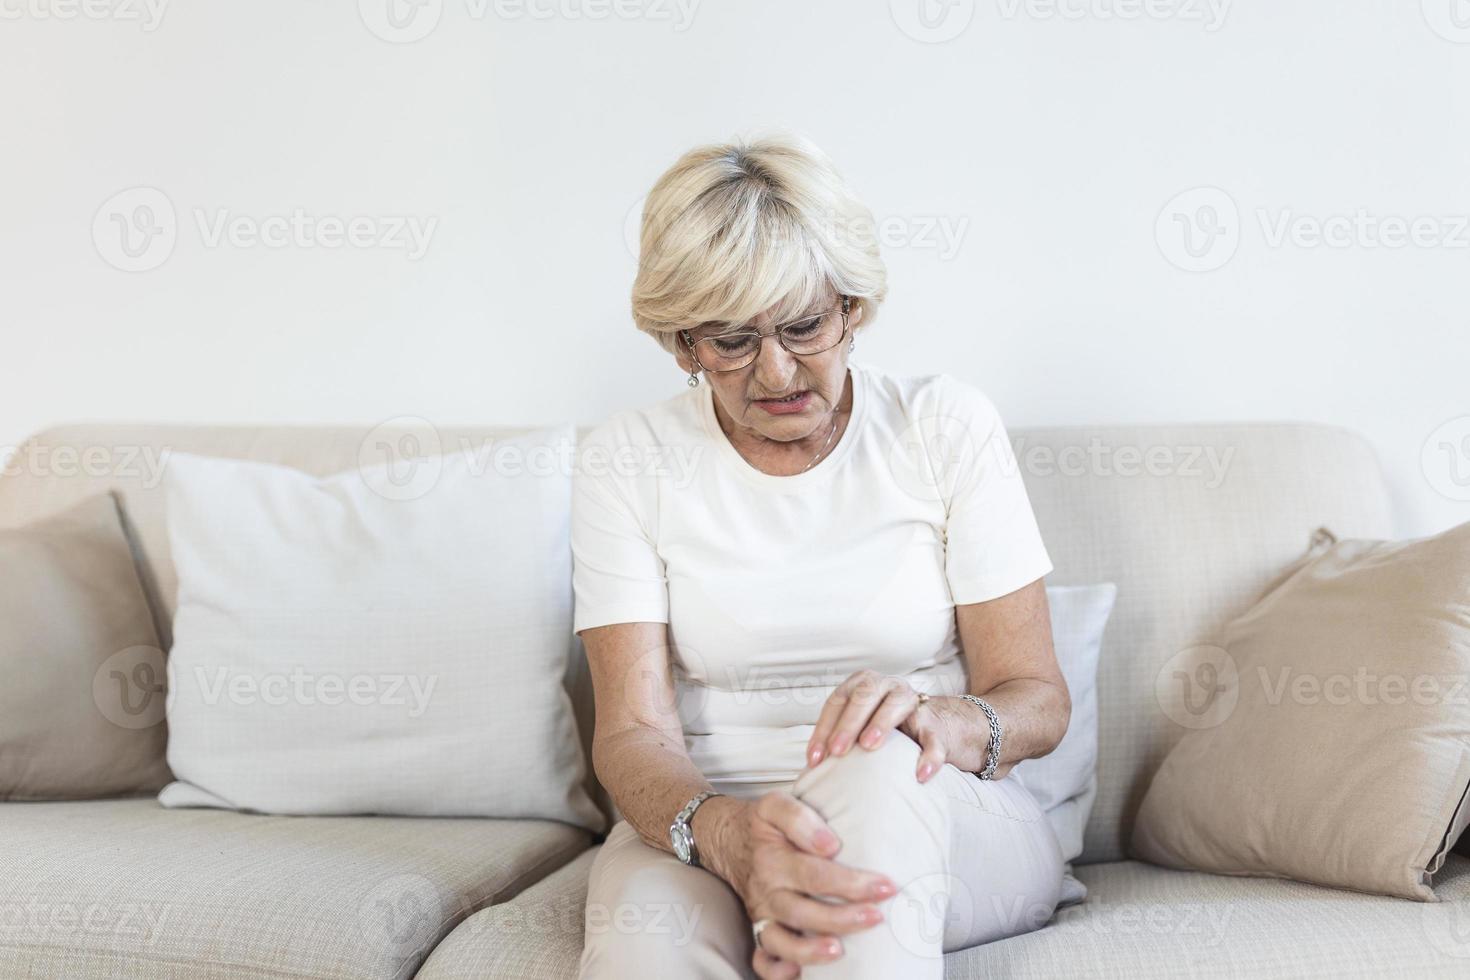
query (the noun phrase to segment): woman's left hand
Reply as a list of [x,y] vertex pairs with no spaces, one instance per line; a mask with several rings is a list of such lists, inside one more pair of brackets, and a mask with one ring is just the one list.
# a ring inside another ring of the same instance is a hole
[[921,704],[919,696],[902,678],[881,675],[871,670],[859,670],[848,677],[832,693],[823,706],[807,749],[807,764],[813,767],[829,756],[842,756],[855,745],[869,750],[882,744],[891,731],[897,730],[914,739],[922,747],[915,778],[924,783],[948,761],[965,771],[978,771],[984,764],[989,742],[989,730],[974,731],[964,707],[969,703],[961,699],[931,696]]

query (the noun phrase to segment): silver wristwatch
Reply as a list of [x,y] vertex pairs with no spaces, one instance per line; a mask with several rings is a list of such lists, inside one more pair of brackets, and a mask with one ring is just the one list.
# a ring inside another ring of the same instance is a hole
[[723,795],[714,791],[702,791],[691,799],[676,816],[669,829],[670,842],[675,854],[684,864],[701,867],[691,825],[692,818],[699,806],[711,797]]

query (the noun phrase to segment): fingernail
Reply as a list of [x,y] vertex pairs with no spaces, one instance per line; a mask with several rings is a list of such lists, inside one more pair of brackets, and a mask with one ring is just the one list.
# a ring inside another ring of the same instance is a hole
[[831,831],[823,829],[818,831],[814,836],[814,842],[819,849],[829,853],[835,851],[840,843]]
[[918,781],[923,782],[927,780],[934,772],[934,765],[926,762],[920,766],[917,775]]
[[809,752],[810,765],[816,765],[822,760],[824,753],[822,745],[818,745],[811,748]]
[[883,917],[881,911],[875,907],[871,906],[864,906],[859,909],[857,915],[859,920],[862,924],[869,925],[874,925],[880,922]]
[[872,889],[872,893],[879,898],[885,898],[896,894],[896,888],[892,882],[886,881],[882,881],[875,884]]
[[862,735],[862,742],[866,747],[871,748],[877,744],[879,737],[879,732],[875,729],[870,728]]
[[840,955],[842,951],[839,943],[835,940],[830,940],[822,944],[823,953],[828,956],[835,957]]
[[840,736],[833,739],[831,745],[832,751],[834,755],[842,755],[845,751],[847,747],[847,741],[845,736]]

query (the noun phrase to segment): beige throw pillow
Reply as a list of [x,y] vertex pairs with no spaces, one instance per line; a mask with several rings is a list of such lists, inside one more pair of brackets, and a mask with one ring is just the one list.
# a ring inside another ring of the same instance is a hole
[[1308,557],[1275,584],[1254,608],[1226,626],[1220,648],[1201,648],[1214,705],[1168,754],[1144,797],[1132,837],[1133,855],[1156,864],[1225,874],[1279,877],[1433,902],[1430,880],[1470,818],[1470,684],[1470,522],[1436,536],[1405,542],[1342,541]]
[[0,663],[5,681],[0,686],[0,800],[67,800],[156,792],[171,779],[165,760],[164,654],[122,525],[118,500],[112,494],[100,494],[48,519],[18,529],[0,530]]

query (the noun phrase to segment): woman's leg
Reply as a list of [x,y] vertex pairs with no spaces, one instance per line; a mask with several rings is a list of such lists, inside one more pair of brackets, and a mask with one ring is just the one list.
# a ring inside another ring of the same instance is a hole
[[901,887],[898,895],[882,904],[886,920],[876,927],[843,938],[844,957],[831,964],[803,968],[804,980],[839,978],[943,978],[943,953],[1039,928],[1050,918],[1058,902],[1065,870],[1059,843],[1034,798],[1020,783],[1009,778],[985,782],[948,764],[923,785],[915,777],[920,747],[906,735],[894,731],[878,749],[853,748],[844,756],[828,758],[796,779],[792,792],[820,812],[842,842],[838,862],[887,874]]
[[669,853],[646,845],[626,821],[617,822],[594,860],[590,873],[585,924],[585,941],[579,976],[588,980],[657,980],[664,977],[694,977],[727,980],[750,977],[753,948],[749,922],[740,899],[726,883],[707,870],[686,866]]

